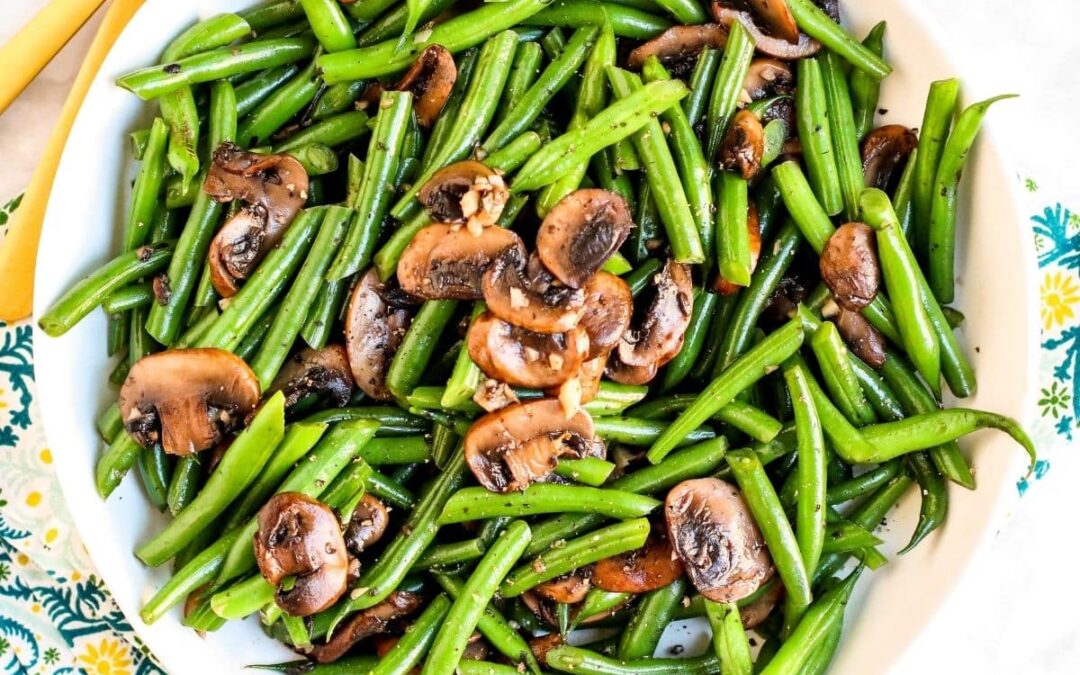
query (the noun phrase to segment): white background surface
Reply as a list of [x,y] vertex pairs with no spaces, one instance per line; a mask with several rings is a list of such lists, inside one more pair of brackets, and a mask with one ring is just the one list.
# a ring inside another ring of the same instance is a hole
[[[984,556],[977,560],[947,605],[896,672],[1080,673],[1080,585],[1073,579],[1080,553],[1075,517],[1080,516],[1080,489],[1076,487],[1077,457],[1059,452],[1047,477],[1034,485]],[[1080,44],[1075,35],[1080,16],[1080,4],[1067,0],[983,0],[923,0],[955,43],[953,52],[970,97],[1012,90],[1023,97],[993,110],[999,139],[1014,159],[1018,176],[1035,178],[1045,200],[1080,206]],[[0,200],[16,194],[27,182],[91,35],[85,29],[16,103],[0,117]],[[0,42],[15,31],[45,0],[6,0],[0,4]]]

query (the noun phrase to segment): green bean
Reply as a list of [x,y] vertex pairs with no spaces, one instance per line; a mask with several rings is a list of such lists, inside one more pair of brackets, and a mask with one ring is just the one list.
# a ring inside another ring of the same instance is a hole
[[428,548],[412,567],[415,572],[435,568],[448,567],[459,563],[472,561],[482,557],[487,548],[487,543],[480,538],[447,544],[434,545]]
[[[452,373],[440,400],[440,405],[445,408],[455,409],[463,405],[472,403],[472,399],[484,377],[483,373],[471,358],[467,349],[462,349],[457,356]],[[482,314],[486,308],[483,302],[476,302],[473,308],[470,319],[474,320]]]
[[391,438],[376,438],[366,444],[360,451],[360,457],[373,466],[398,465],[424,463],[432,459],[432,443],[422,435]]
[[916,528],[909,542],[899,553],[903,554],[913,549],[927,536],[944,523],[948,509],[948,493],[945,481],[935,468],[926,453],[915,453],[908,456],[906,460],[913,473],[920,488],[921,502],[920,513]]
[[350,279],[346,278],[338,281],[324,283],[320,289],[314,304],[310,310],[305,323],[301,331],[301,335],[307,344],[314,349],[321,349],[326,346],[329,339],[331,330],[340,313],[348,292]]
[[660,392],[668,392],[679,386],[686,378],[700,354],[704,344],[707,332],[717,308],[720,296],[697,288],[695,290],[691,322],[685,334],[684,344],[677,356],[669,362],[661,381]]
[[165,171],[165,151],[168,139],[167,133],[168,127],[162,119],[156,117],[150,132],[140,168],[134,183],[130,205],[125,226],[122,246],[124,251],[134,250],[146,242],[158,202]]
[[180,176],[182,180],[189,181],[199,173],[200,162],[197,152],[199,129],[199,114],[191,87],[183,87],[165,94],[158,99],[163,119],[167,121],[169,130],[169,138],[167,155],[168,163]]
[[269,28],[300,18],[304,16],[302,8],[293,0],[279,0],[271,2],[239,11],[238,15],[247,21],[253,31],[257,33]]
[[272,309],[267,309],[259,318],[246,333],[243,339],[236,347],[234,351],[235,354],[246,361],[253,359],[260,348],[275,318],[276,314]]
[[535,586],[570,571],[608,557],[639,548],[644,544],[650,530],[648,520],[639,518],[611,525],[584,536],[566,542],[564,546],[546,551],[510,572],[502,583],[500,589],[501,597],[515,597]]
[[300,421],[312,424],[324,423],[329,424],[347,421],[364,420],[374,420],[380,423],[380,431],[387,427],[401,430],[404,436],[427,431],[429,425],[423,420],[396,407],[390,406],[365,406],[355,407],[332,408],[320,411]]
[[55,337],[63,335],[114,292],[141,278],[154,274],[164,268],[173,256],[173,242],[163,242],[156,244],[150,244],[122,254],[105,264],[74,285],[55,302],[38,318],[38,325],[48,335]]
[[235,90],[237,101],[237,115],[241,117],[245,116],[254,110],[272,94],[296,75],[299,71],[299,67],[294,64],[288,65],[266,70],[236,86]]
[[708,100],[710,96],[712,85],[723,56],[723,51],[709,47],[704,47],[699,55],[694,69],[688,82],[690,93],[682,102],[688,120],[695,129],[705,114]]
[[313,121],[320,121],[347,111],[354,108],[367,89],[368,83],[364,81],[354,81],[341,83],[324,87],[317,97],[308,114]]
[[211,581],[220,569],[228,550],[237,540],[240,534],[240,530],[233,530],[224,534],[192,559],[170,578],[140,610],[140,616],[145,623],[151,624],[162,617],[169,609],[183,601],[193,591]]
[[941,369],[940,344],[921,295],[922,291],[919,281],[920,272],[917,262],[900,229],[895,213],[887,196],[879,190],[867,188],[860,199],[864,220],[877,231],[877,242],[884,280],[891,298],[905,349],[924,379],[934,392],[940,391],[940,375]]
[[[684,263],[696,263],[704,260],[704,251],[698,226],[690,209],[676,165],[658,119],[651,119],[632,136],[636,149],[642,159],[648,181],[675,260]],[[663,80],[647,85],[642,85],[637,75],[610,66],[607,71],[609,81],[617,97],[623,101],[635,94],[641,94],[649,87],[664,84],[673,84],[678,81]],[[590,125],[598,118],[594,118],[586,126]]]
[[937,171],[949,134],[960,91],[960,83],[957,78],[931,82],[919,134],[919,139],[916,158],[913,194],[914,210],[914,247],[923,261],[928,260],[929,242],[929,232]]
[[445,620],[452,604],[446,594],[440,594],[430,601],[424,611],[420,614],[393,648],[379,659],[378,664],[369,671],[370,675],[405,675],[418,665],[430,649],[441,626],[446,624]]
[[579,459],[561,459],[555,468],[554,473],[570,480],[594,487],[599,487],[605,483],[616,467],[614,463],[597,458],[591,458]]
[[688,586],[686,579],[681,577],[668,585],[645,594],[620,636],[617,653],[620,660],[631,660],[644,657],[651,657],[658,646],[662,633],[672,619],[674,612],[685,596]]
[[438,524],[445,524],[486,519],[499,516],[527,516],[552,513],[594,513],[616,519],[625,519],[643,517],[656,509],[661,503],[653,498],[617,490],[580,486],[537,483],[522,491],[503,494],[494,493],[482,487],[464,488],[451,497],[438,520]]
[[467,645],[470,636],[495,593],[501,580],[522,555],[531,537],[530,529],[525,522],[519,520],[511,524],[494,543],[481,560],[461,591],[457,596],[436,637],[424,665],[422,673],[449,675],[453,672]]
[[[763,411],[744,401],[735,400],[725,405],[711,419],[731,426],[760,442],[769,442],[779,434],[783,426],[780,421]],[[629,410],[632,416],[648,419],[666,419],[689,407],[697,398],[697,394],[688,393],[672,395],[664,398],[658,398]]]
[[750,652],[749,641],[744,629],[738,607],[734,602],[720,603],[705,599],[704,605],[712,632],[713,649],[720,662],[722,675],[753,675],[754,666]]
[[543,59],[543,51],[539,43],[531,42],[520,45],[516,53],[503,93],[503,97],[495,117],[501,124],[511,110],[518,105],[526,91],[533,85],[540,73],[540,69]]
[[871,492],[883,485],[896,476],[901,471],[901,465],[899,461],[891,461],[880,465],[874,469],[842,483],[829,488],[827,492],[827,502],[831,505],[841,504]]
[[462,105],[469,88],[479,55],[479,50],[473,49],[458,57],[457,76],[448,98],[441,111],[431,128],[420,162],[421,167],[427,167],[438,150],[440,153],[447,137],[457,122]]
[[658,114],[676,103],[689,92],[680,81],[664,81],[651,83],[612,104],[590,119],[582,126],[556,138],[531,157],[519,171],[511,186],[513,192],[523,192],[535,190],[553,182],[563,173],[620,139],[628,137],[644,127]]
[[299,147],[287,153],[300,162],[307,174],[311,177],[329,174],[335,172],[338,168],[338,158],[335,152],[326,145],[316,143]]
[[457,672],[461,675],[513,675],[520,672],[514,667],[497,663],[483,661],[463,660],[457,664]]
[[272,93],[263,103],[249,114],[239,126],[237,137],[246,145],[253,146],[266,142],[290,120],[314,99],[319,87],[319,81],[316,74],[314,61],[290,80]]
[[617,175],[625,175],[627,172],[638,171],[644,167],[632,140],[628,139],[621,139],[612,146],[609,151],[613,167]]
[[133,158],[137,161],[142,161],[151,132],[151,128],[143,128],[130,133],[129,138],[131,146],[131,151]]
[[[674,158],[691,211],[697,224],[704,252],[711,253],[713,246],[713,227],[712,218],[714,203],[709,177],[710,169],[689,118],[681,106],[673,106],[661,114],[661,119],[670,129],[670,141]],[[670,79],[670,74],[655,56],[650,56],[642,67],[642,74],[646,82]]]
[[915,250],[914,233],[915,226],[914,221],[915,216],[914,209],[915,170],[917,166],[918,152],[916,147],[909,156],[892,197],[893,207],[897,214],[901,229],[910,246]]
[[663,658],[643,658],[630,661],[621,661],[607,657],[590,650],[563,644],[548,652],[547,657],[548,665],[558,671],[580,675],[719,675],[722,667],[714,655],[689,659]]
[[178,460],[171,480],[168,486],[167,497],[167,505],[170,513],[174,516],[178,515],[194,498],[199,490],[202,478],[202,471],[201,460],[198,453],[193,454],[182,457]]
[[[636,419],[628,417],[604,416],[593,419],[596,435],[608,441],[639,447],[658,443],[667,433],[668,424],[664,422]],[[715,430],[703,425],[691,429],[672,441],[672,447],[680,447],[716,437]]]
[[821,72],[827,105],[829,124],[841,191],[847,220],[856,220],[859,215],[859,201],[860,195],[865,186],[858,134],[853,116],[853,111],[846,73],[838,55],[829,51],[822,57]]
[[823,322],[810,338],[810,343],[818,362],[825,387],[831,398],[849,421],[856,426],[871,424],[876,421],[873,410],[868,403],[856,374],[850,353],[844,343],[835,325],[830,322]]
[[233,442],[199,494],[166,528],[136,550],[136,555],[148,565],[157,566],[171,558],[201,530],[208,526],[256,477],[284,433],[284,396],[279,393],[269,399],[252,422]]
[[858,42],[811,0],[788,0],[788,7],[798,26],[804,33],[820,42],[831,51],[842,57],[857,69],[865,71],[880,80],[891,72],[891,68],[875,53]]
[[281,143],[275,146],[274,153],[285,153],[298,148],[313,144],[319,144],[334,147],[353,141],[364,136],[370,131],[368,114],[363,111],[352,111],[339,114],[322,120],[291,136]]
[[525,25],[553,26],[578,28],[586,26],[598,26],[609,22],[616,36],[638,40],[648,40],[671,26],[672,22],[667,19],[630,7],[620,5],[613,2],[595,2],[591,0],[557,0],[546,8],[520,21]]
[[[647,388],[640,386],[621,385],[609,382],[602,382],[595,398],[583,405],[584,410],[594,416],[607,416],[620,414],[628,407],[642,400],[647,392]],[[443,409],[470,414],[478,414],[483,410],[470,400],[450,406],[444,404],[447,389],[442,387],[423,386],[415,388],[406,398],[409,405],[422,410],[436,410]],[[521,400],[532,400],[544,397],[544,392],[537,390],[516,388],[513,393]]]
[[748,182],[731,171],[719,171],[717,178],[717,189],[719,196],[716,213],[716,251],[721,277],[735,285],[745,287],[751,283],[751,259],[748,226]]
[[968,154],[971,150],[982,122],[991,105],[999,101],[1012,98],[1016,95],[1002,95],[973,104],[961,113],[941,155],[941,160],[936,173],[933,186],[928,236],[928,280],[934,296],[941,303],[953,302],[954,297],[954,277],[956,237],[957,194],[960,177]]
[[318,41],[327,52],[334,52],[357,48],[357,44],[348,20],[342,10],[342,6],[335,0],[298,0]]
[[527,130],[558,91],[562,89],[583,64],[597,38],[599,30],[596,26],[586,26],[576,30],[560,55],[549,64],[509,112],[488,136],[481,146],[484,151],[489,153],[499,149],[509,141]]
[[171,467],[165,454],[160,445],[149,448],[143,448],[138,457],[137,462],[140,478],[150,504],[160,511],[164,511],[167,505],[167,492],[170,479],[169,472]]
[[742,291],[729,295],[721,295],[718,300],[716,311],[709,326],[702,353],[690,372],[690,379],[697,381],[703,381],[708,379],[716,366],[719,354],[719,348],[726,332],[736,303],[742,295]]
[[448,463],[457,447],[460,440],[460,438],[453,428],[439,424],[434,424],[432,429],[431,450],[431,456],[437,467],[442,468]]
[[412,492],[393,479],[374,470],[366,482],[367,488],[371,493],[390,504],[403,509],[412,509],[416,503],[416,499]]
[[712,90],[708,105],[706,123],[706,157],[711,161],[716,157],[721,141],[734,114],[755,49],[755,40],[740,22],[734,20],[731,24],[724,51],[724,56],[712,85]]
[[823,553],[851,553],[881,545],[883,541],[874,535],[870,531],[855,523],[845,520],[841,520],[828,526],[825,538]]
[[660,6],[682,24],[702,24],[707,22],[707,17],[700,3],[695,0],[655,0],[655,4]]
[[[854,116],[858,138],[862,140],[873,127],[879,100],[881,81],[863,70],[855,69],[850,73],[849,82],[853,102]],[[873,27],[861,44],[878,57],[883,56],[883,40],[887,22],[881,21]]]
[[458,302],[451,300],[434,300],[425,302],[413,320],[400,346],[394,355],[387,373],[386,384],[395,397],[403,400],[419,382],[436,347],[440,336],[454,315]]
[[648,180],[641,180],[638,185],[637,208],[634,218],[636,225],[631,232],[624,247],[635,264],[639,265],[649,260],[652,252],[649,247],[654,247],[661,239],[659,217]]
[[[755,520],[761,530],[779,575],[784,584],[789,600],[796,607],[808,607],[812,600],[809,575],[796,538],[775,490],[767,475],[759,458],[753,450],[740,450],[727,453],[726,459]],[[823,497],[815,503],[824,503]]]
[[648,460],[655,464],[662,460],[690,430],[711,417],[740,393],[752,385],[798,350],[805,338],[801,325],[794,320],[770,335],[737,360],[701,392],[698,399],[679,416],[658,438],[647,453]]
[[164,66],[154,66],[135,71],[118,78],[117,84],[148,101],[186,86],[222,79],[234,75],[258,71],[296,62],[310,56],[314,48],[314,42],[307,37],[257,41],[232,47],[216,49],[184,58]]
[[804,161],[813,191],[825,212],[830,215],[838,215],[844,206],[838,169],[831,129],[821,66],[816,57],[798,60],[797,71],[799,85],[796,91],[796,101],[798,136],[802,144]]
[[624,280],[630,288],[632,293],[636,297],[650,282],[652,276],[658,272],[663,265],[657,258],[649,258],[631,272],[624,276]]

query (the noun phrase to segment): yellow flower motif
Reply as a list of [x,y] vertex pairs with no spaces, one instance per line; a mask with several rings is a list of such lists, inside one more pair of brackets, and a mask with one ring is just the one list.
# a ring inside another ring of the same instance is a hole
[[1044,330],[1048,331],[1077,317],[1072,306],[1080,302],[1080,288],[1071,276],[1061,271],[1046,274],[1041,289],[1041,308]]
[[83,669],[90,675],[130,675],[132,663],[129,648],[118,639],[103,638],[97,645],[87,644],[86,648],[83,653],[78,656],[78,661],[84,665]]

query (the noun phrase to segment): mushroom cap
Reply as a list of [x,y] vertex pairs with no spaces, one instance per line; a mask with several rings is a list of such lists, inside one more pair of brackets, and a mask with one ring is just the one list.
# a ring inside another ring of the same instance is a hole
[[567,604],[575,604],[584,600],[592,585],[590,580],[591,568],[579,568],[538,585],[532,589],[532,592],[544,599],[553,602]]
[[778,59],[770,57],[760,57],[752,60],[744,81],[743,89],[745,93],[744,100],[755,101],[770,96],[785,95],[794,92],[795,82],[793,72],[787,63]]
[[744,180],[750,180],[756,176],[761,168],[761,162],[765,144],[764,129],[758,117],[751,111],[744,109],[736,113],[722,140],[719,151],[719,160],[723,168],[738,173]]
[[872,228],[860,222],[850,222],[841,226],[831,235],[821,253],[819,266],[822,279],[840,306],[857,311],[869,305],[877,295],[881,280],[881,273],[877,254],[875,234]]
[[244,360],[225,350],[209,348],[193,349],[172,349],[143,357],[132,366],[120,390],[119,408],[127,430],[138,444],[147,448],[159,443],[168,454],[185,455],[211,448],[219,443],[227,433],[238,427],[255,408],[261,395],[258,379]]
[[746,605],[739,608],[740,618],[745,629],[751,629],[762,623],[771,613],[785,593],[784,585],[780,583],[774,583],[760,597]]
[[[326,505],[300,492],[282,492],[271,497],[258,513],[258,530],[254,537],[254,550],[260,572],[269,583],[279,587],[275,597],[277,604],[288,614],[294,616],[309,616],[328,608],[342,596],[347,588],[348,554],[337,517]],[[295,583],[289,591],[279,586],[286,577],[295,577]]]
[[220,297],[229,298],[239,291],[239,281],[246,278],[269,249],[264,250],[263,244],[267,231],[266,226],[267,216],[263,207],[257,205],[243,207],[230,217],[211,241],[207,259],[213,287]]
[[736,20],[741,21],[755,41],[757,50],[767,55],[787,60],[794,60],[809,57],[821,50],[821,43],[800,32],[784,0],[712,0],[711,8],[714,19],[719,23],[728,24]]
[[356,643],[388,631],[392,622],[415,612],[423,603],[423,598],[418,594],[407,591],[393,591],[383,602],[357,613],[335,630],[332,636],[326,643],[313,646],[307,655],[316,662],[322,664],[334,662],[349,651]]
[[470,228],[491,226],[496,223],[504,208],[509,197],[509,192],[501,175],[479,161],[467,160],[451,164],[435,172],[419,191],[417,197],[437,223],[470,223]]
[[529,638],[528,642],[530,650],[541,666],[548,667],[547,657],[548,653],[555,648],[565,644],[565,638],[556,631],[535,637]]
[[605,373],[609,379],[616,383],[631,386],[638,386],[647,384],[653,380],[658,372],[659,366],[655,363],[639,366],[628,365],[620,360],[617,353],[613,353],[607,363]]
[[267,395],[280,390],[285,394],[285,408],[290,408],[309,395],[320,395],[330,405],[337,407],[345,406],[350,400],[354,387],[348,358],[345,348],[340,345],[332,344],[319,350],[304,348],[292,355],[285,363],[269,388]]
[[552,208],[542,222],[536,237],[537,252],[544,265],[562,283],[573,288],[580,288],[615,253],[625,240],[634,224],[626,201],[616,193],[601,189],[587,188],[578,190],[568,195]]
[[489,413],[475,421],[464,438],[464,454],[472,472],[480,484],[493,492],[505,492],[523,489],[533,482],[545,478],[554,469],[559,456],[571,456],[575,458],[604,455],[603,445],[595,440],[593,421],[587,412],[579,411],[567,418],[558,400],[546,398],[522,403],[513,404],[493,413]]
[[491,312],[486,312],[472,321],[467,340],[467,346],[470,357],[487,376],[516,386],[542,389],[557,386],[575,376],[588,353],[588,335],[582,327],[576,327],[565,333],[538,333],[524,329],[497,318]]
[[488,310],[497,317],[527,330],[542,333],[559,333],[569,331],[576,327],[586,310],[586,293],[581,289],[574,289],[556,282],[537,257],[531,256],[526,260],[521,249],[509,248],[499,255],[486,270],[483,277],[483,294]]
[[593,584],[604,591],[612,592],[640,594],[661,588],[673,582],[683,575],[683,564],[674,554],[671,544],[666,536],[654,536],[649,538],[643,547],[621,554],[601,560],[595,566],[593,576]]
[[344,532],[344,538],[347,549],[354,556],[359,557],[365,549],[379,541],[384,534],[389,523],[389,512],[381,500],[370,494],[365,494],[355,508]]
[[[756,204],[752,200],[748,204],[747,224],[751,263],[750,267],[751,273],[755,271],[760,258],[762,244],[759,214]],[[722,295],[731,295],[738,292],[742,287],[717,274],[713,287],[715,291]]]
[[862,142],[862,161],[865,184],[869,187],[876,187],[886,191],[892,183],[894,176],[898,176],[897,170],[907,159],[918,144],[918,136],[911,129],[899,124],[893,124],[879,127],[869,132]]
[[763,538],[741,493],[731,484],[715,478],[704,478],[685,481],[673,487],[666,498],[665,513],[669,535],[676,554],[682,562],[690,580],[697,590],[708,599],[723,603],[736,601],[753,593],[776,573]]
[[627,283],[619,277],[604,271],[599,271],[589,279],[584,288],[585,295],[584,310],[579,323],[587,332],[590,342],[589,359],[605,356],[616,347],[629,326],[633,313],[633,296]]
[[385,286],[379,279],[376,271],[371,269],[361,277],[354,289],[345,315],[344,328],[347,355],[352,376],[356,384],[366,395],[376,400],[390,400],[392,396],[385,384],[386,375],[393,356],[403,339],[411,319],[409,311],[390,307],[385,298]]
[[418,232],[402,254],[397,267],[397,274],[400,285],[407,292],[423,299],[444,299],[477,300],[482,298],[482,280],[484,272],[493,259],[508,248],[518,248],[524,251],[524,246],[519,236],[512,231],[496,227],[484,228],[478,236],[464,229],[445,224],[436,224],[424,228]]
[[630,52],[627,63],[631,68],[640,69],[650,56],[654,56],[672,72],[673,77],[682,77],[689,74],[692,70],[698,54],[706,47],[718,49],[725,47],[728,38],[729,30],[727,25],[711,23],[696,25],[675,25],[665,30],[655,37],[645,42]]
[[431,127],[442,110],[457,79],[457,69],[452,54],[441,45],[434,44],[426,47],[402,78],[393,88],[399,91],[410,91],[414,96],[414,110],[419,126],[426,128]]
[[693,305],[691,269],[686,265],[668,260],[660,272],[653,276],[649,288],[654,292],[640,325],[627,331],[618,345],[617,351],[619,360],[628,366],[662,366],[677,355],[682,345],[686,330],[690,322]]
[[875,369],[881,368],[884,364],[887,357],[887,346],[885,337],[858,311],[853,311],[840,306],[835,320],[838,331],[845,342],[855,355]]

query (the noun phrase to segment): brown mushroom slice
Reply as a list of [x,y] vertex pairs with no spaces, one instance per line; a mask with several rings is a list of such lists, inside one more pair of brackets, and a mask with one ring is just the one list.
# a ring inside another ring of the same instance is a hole
[[793,92],[795,83],[793,72],[788,64],[778,59],[769,57],[760,57],[752,60],[743,84],[743,102],[752,102],[770,96],[785,95]]
[[665,587],[683,575],[683,564],[674,554],[671,544],[666,536],[654,537],[650,538],[642,548],[604,559],[594,565],[593,584],[604,591],[639,594]]
[[591,569],[577,569],[538,585],[532,589],[535,594],[548,601],[566,604],[575,604],[584,600],[592,585],[590,579]]
[[392,88],[399,91],[410,91],[414,96],[414,110],[419,126],[426,128],[431,127],[442,110],[457,79],[457,70],[452,54],[441,45],[433,44],[425,48],[399,82]]
[[721,49],[726,45],[729,30],[727,25],[709,23],[697,25],[674,25],[631,51],[628,57],[628,66],[639,70],[650,56],[655,56],[672,73],[673,77],[682,78],[692,71],[698,54],[706,47]]
[[869,132],[862,142],[862,162],[865,185],[886,190],[893,184],[893,177],[899,175],[898,170],[918,145],[918,138],[915,132],[903,125],[893,124],[880,127]]
[[376,400],[389,400],[393,397],[384,383],[392,358],[404,337],[411,319],[410,312],[404,309],[392,307],[386,300],[386,286],[380,281],[376,271],[371,269],[361,277],[353,291],[344,320],[344,330],[348,360],[353,379],[358,387],[368,396]]
[[565,644],[565,639],[559,632],[553,632],[539,636],[530,638],[528,642],[530,650],[540,665],[546,667],[548,666],[547,657],[548,653],[555,648]]
[[748,604],[739,608],[740,618],[745,629],[751,629],[762,623],[771,613],[785,593],[784,585],[778,581],[773,581],[765,590],[762,595]]
[[784,0],[712,0],[711,8],[714,19],[719,23],[727,25],[736,20],[741,21],[754,40],[758,51],[767,55],[786,60],[794,60],[812,56],[821,50],[821,44],[799,31]]
[[881,368],[884,364],[887,357],[887,346],[885,337],[859,312],[840,307],[835,320],[839,332],[844,341],[856,356],[875,369]]
[[519,400],[511,387],[505,383],[488,377],[478,386],[472,400],[479,405],[486,412],[493,412],[519,402]]
[[285,397],[285,408],[290,408],[309,395],[317,395],[330,406],[339,407],[345,406],[349,401],[353,392],[354,386],[346,349],[339,345],[328,345],[320,350],[305,348],[294,354],[286,361],[268,390],[268,395],[281,390]]
[[659,366],[655,363],[639,366],[627,365],[619,359],[617,354],[612,354],[607,363],[605,373],[609,379],[616,383],[631,386],[639,386],[647,384],[653,380],[658,372]]
[[583,404],[593,400],[597,395],[606,367],[606,363],[607,359],[606,354],[583,362],[578,377],[580,393],[579,396],[579,402]]
[[242,359],[224,350],[209,348],[194,349],[172,349],[143,357],[132,366],[120,390],[119,407],[127,431],[140,446],[148,448],[159,443],[167,454],[186,455],[214,447],[230,432],[236,429],[255,408],[260,398],[260,389],[257,377]]
[[262,259],[280,243],[285,233],[307,200],[309,179],[301,163],[289,155],[264,155],[247,152],[235,144],[226,142],[216,149],[203,186],[204,191],[218,202],[241,201],[245,204],[219,231],[211,243],[208,259],[215,288],[224,298],[235,294],[238,280],[246,279]]
[[578,189],[564,198],[552,208],[542,222],[536,237],[537,252],[544,265],[562,283],[573,288],[581,288],[623,244],[634,224],[626,201],[618,193],[594,188]]
[[527,330],[542,333],[561,333],[575,329],[586,309],[586,294],[584,290],[571,288],[555,281],[536,256],[531,256],[526,260],[520,248],[510,248],[505,251],[489,265],[483,277],[483,294],[488,310],[497,317]]
[[489,311],[474,320],[469,331],[467,346],[470,357],[487,376],[515,386],[543,389],[560,385],[576,375],[588,353],[588,336],[583,328],[577,327],[565,333],[538,333],[524,329],[497,318]]
[[[324,504],[300,492],[282,492],[271,497],[258,513],[258,530],[254,537],[254,551],[261,574],[271,584],[278,587],[274,598],[279,607],[291,616],[308,616],[327,609],[346,592],[349,563],[347,551],[338,520],[333,511]],[[288,590],[281,584],[287,577],[293,578],[294,583]]]
[[876,298],[881,280],[881,272],[878,260],[874,230],[867,225],[857,222],[850,222],[841,226],[831,235],[821,253],[819,266],[822,279],[838,303],[845,308],[857,311],[869,305]]
[[471,232],[478,235],[480,228],[495,225],[509,197],[509,192],[501,175],[480,162],[473,160],[468,160],[449,165],[435,172],[419,191],[417,197],[437,223],[468,223]]
[[423,598],[418,594],[406,591],[394,591],[382,602],[356,614],[334,631],[327,643],[315,645],[309,650],[308,655],[314,661],[321,664],[334,662],[344,655],[357,643],[368,638],[387,632],[392,622],[413,613],[423,605]]
[[590,340],[589,358],[594,359],[610,353],[618,344],[624,334],[629,327],[633,312],[633,296],[627,283],[619,277],[604,271],[599,271],[590,278],[584,287],[585,295],[585,309],[579,323],[586,331]]
[[617,347],[618,358],[624,364],[631,366],[663,365],[677,354],[681,348],[685,333],[690,321],[693,304],[692,293],[693,289],[690,268],[686,265],[668,260],[662,270],[652,278],[650,288],[654,295],[646,310],[640,325],[627,331]]
[[507,248],[525,249],[519,236],[512,231],[497,227],[485,228],[478,237],[467,230],[444,224],[436,224],[424,228],[418,232],[401,256],[397,268],[397,276],[402,289],[414,296],[426,299],[482,300],[482,278],[487,266]]
[[581,411],[567,417],[556,399],[546,398],[524,403],[513,404],[496,412],[487,414],[475,421],[464,438],[464,454],[472,472],[480,484],[494,492],[522,490],[531,483],[544,478],[552,472],[559,456],[578,458],[590,456],[604,457],[603,445],[595,439],[593,422],[588,413]]
[[690,580],[697,590],[708,599],[723,603],[736,601],[753,593],[776,573],[761,533],[741,493],[731,484],[715,478],[686,480],[677,485],[667,495],[665,510],[668,532],[675,552],[683,564]]
[[370,494],[365,494],[355,508],[345,529],[344,538],[347,550],[354,556],[359,557],[363,551],[380,540],[386,531],[389,520],[389,511],[380,499]]
[[[748,205],[747,224],[751,261],[750,269],[752,274],[755,271],[760,258],[762,244],[758,209],[752,200]],[[717,274],[713,286],[714,290],[721,295],[731,295],[738,292],[742,287]]]
[[763,128],[761,122],[755,114],[745,109],[737,112],[723,138],[719,152],[720,163],[724,169],[738,173],[744,180],[752,180],[760,170],[765,141]]

